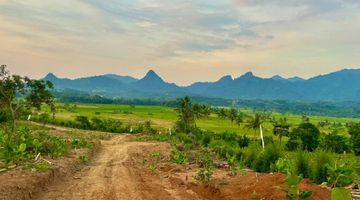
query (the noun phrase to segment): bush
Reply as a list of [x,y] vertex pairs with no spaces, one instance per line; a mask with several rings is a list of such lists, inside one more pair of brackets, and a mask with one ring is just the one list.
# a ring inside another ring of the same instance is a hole
[[322,149],[333,152],[337,153],[341,153],[346,152],[350,150],[350,146],[348,144],[348,138],[344,136],[336,134],[337,133],[331,133],[331,134],[324,136],[321,140],[320,145]]
[[77,123],[79,128],[84,129],[91,129],[91,124],[88,118],[89,117],[83,116],[76,116],[75,122],[76,121]]
[[324,182],[327,182],[327,179],[329,175],[329,170],[332,164],[332,160],[328,153],[323,151],[318,151],[314,154],[313,173],[313,179],[316,183],[320,184]]
[[341,164],[336,164],[334,167],[330,166],[329,168],[329,172],[328,183],[331,187],[344,187],[349,185],[353,182],[353,178],[352,177],[353,171],[349,165],[347,164],[349,163],[343,163]]
[[360,123],[356,123],[358,124],[352,124],[349,128],[349,133],[351,136],[352,145],[352,149],[355,155],[359,156],[360,154]]
[[255,161],[256,161],[261,150],[259,146],[254,144],[250,144],[250,146],[245,149],[244,152],[243,160],[246,166],[250,168],[253,168],[254,166]]
[[304,178],[309,178],[311,174],[311,167],[309,157],[307,153],[302,151],[298,151],[295,158],[295,172],[299,175]]
[[250,142],[250,138],[249,138],[245,135],[242,136],[238,136],[238,141],[237,139],[239,147],[243,148],[249,146]]
[[282,153],[281,149],[277,146],[273,144],[269,145],[263,150],[255,161],[254,164],[253,169],[258,172],[269,172],[271,168],[272,169],[275,169],[275,164],[277,160],[281,157]]

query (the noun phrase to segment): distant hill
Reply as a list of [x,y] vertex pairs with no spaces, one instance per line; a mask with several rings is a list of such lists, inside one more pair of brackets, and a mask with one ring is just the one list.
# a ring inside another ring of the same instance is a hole
[[186,87],[180,87],[175,84],[166,82],[151,69],[142,79],[137,79],[132,77],[109,74],[75,79],[59,78],[50,72],[44,79],[48,80],[53,82],[56,90],[61,90],[70,89],[98,94],[113,97],[142,98],[163,97],[177,97],[187,95],[191,95],[232,99],[252,99],[275,100],[293,100],[316,101],[360,101],[360,69],[345,69],[335,72],[318,76],[308,79],[303,79],[299,77],[286,78],[276,75],[270,78],[263,78],[255,76],[252,72],[248,72],[241,76],[233,78],[229,75],[223,77],[217,81],[213,82],[198,82]]

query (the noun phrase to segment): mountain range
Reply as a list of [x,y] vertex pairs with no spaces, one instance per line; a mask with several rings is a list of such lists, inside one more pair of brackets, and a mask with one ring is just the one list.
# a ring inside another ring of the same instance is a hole
[[44,79],[53,82],[56,90],[61,91],[68,89],[112,97],[139,98],[169,98],[180,97],[186,95],[223,98],[232,99],[253,99],[276,100],[292,100],[315,101],[360,101],[360,69],[344,69],[338,71],[323,75],[316,76],[309,79],[303,79],[299,77],[295,77],[286,79],[278,75],[268,78],[263,78],[255,76],[252,72],[248,72],[241,76],[233,78],[229,75],[225,76],[214,82],[198,82],[194,83],[189,86],[177,86],[176,84],[166,82],[151,69],[143,78],[139,79],[128,76],[123,76],[112,74],[73,79],[63,78],[59,78],[50,72]]

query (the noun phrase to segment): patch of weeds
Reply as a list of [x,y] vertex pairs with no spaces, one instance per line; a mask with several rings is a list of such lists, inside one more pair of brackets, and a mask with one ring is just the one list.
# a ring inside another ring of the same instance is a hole
[[200,168],[200,169],[197,173],[195,177],[196,180],[201,182],[203,183],[207,183],[211,180],[213,173],[213,168],[209,167],[207,168]]
[[157,170],[157,165],[155,164],[151,164],[149,167],[150,170],[152,174],[156,174]]
[[156,151],[152,153],[151,156],[155,158],[160,158],[161,157],[161,153],[158,151]]
[[32,163],[28,165],[28,168],[33,170],[40,171],[44,171],[50,169],[50,165],[46,162],[39,162],[35,163]]
[[181,151],[177,150],[179,149],[174,148],[171,152],[170,159],[171,157],[171,161],[177,164],[181,164],[181,165],[189,163],[188,162],[188,158],[185,152]]
[[89,157],[86,155],[82,155],[77,158],[80,160],[83,164],[84,162],[84,164],[89,162]]

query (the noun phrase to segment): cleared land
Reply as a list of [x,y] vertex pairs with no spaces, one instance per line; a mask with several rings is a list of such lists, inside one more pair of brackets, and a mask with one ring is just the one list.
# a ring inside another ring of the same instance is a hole
[[[182,166],[169,162],[169,144],[162,142],[139,142],[134,140],[137,136],[129,135],[114,135],[109,138],[100,142],[92,160],[86,165],[81,166],[77,165],[69,158],[53,161],[55,170],[42,174],[32,174],[26,171],[12,171],[0,174],[1,178],[1,191],[6,191],[7,196],[1,196],[2,199],[100,199],[161,199],[165,200],[176,199],[279,199],[285,199],[286,193],[278,187],[283,185],[285,176],[281,174],[264,174],[246,171],[235,176],[230,175],[229,168],[220,168],[215,171],[213,180],[208,184],[199,183],[193,178],[199,168],[195,165]],[[311,199],[329,199],[330,190],[312,184],[305,180],[300,187],[304,189],[311,189],[314,193]],[[65,131],[64,127],[53,132],[61,134]],[[78,134],[87,133],[82,131]]]

